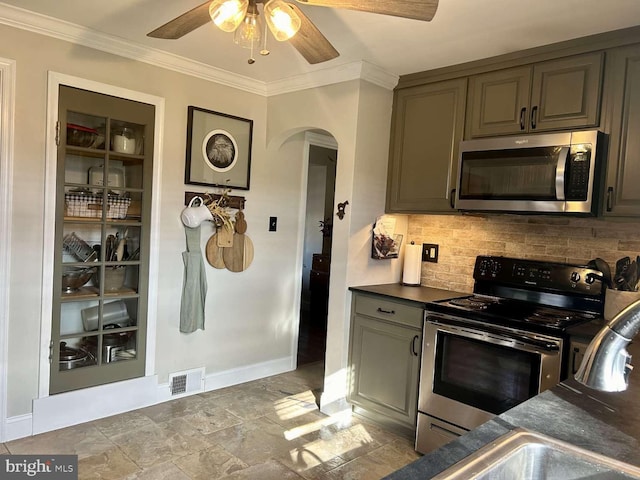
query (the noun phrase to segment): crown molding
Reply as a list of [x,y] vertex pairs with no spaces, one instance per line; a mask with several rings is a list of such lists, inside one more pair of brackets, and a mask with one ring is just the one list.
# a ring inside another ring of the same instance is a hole
[[2,3],[0,3],[0,24],[2,24],[113,54],[159,67],[263,96],[270,96],[339,83],[356,79],[362,79],[391,90],[396,86],[399,77],[391,74],[372,64],[365,62],[354,62],[305,74],[297,75],[290,78],[267,83],[259,81],[180,56],[132,42],[75,24]]
[[365,80],[389,90],[393,90],[397,84],[399,79],[397,75],[390,74],[381,68],[365,61],[347,63],[334,67],[316,71],[311,74],[301,74],[285,79],[268,83],[267,86],[267,95],[270,96],[306,89],[324,86],[357,79]]

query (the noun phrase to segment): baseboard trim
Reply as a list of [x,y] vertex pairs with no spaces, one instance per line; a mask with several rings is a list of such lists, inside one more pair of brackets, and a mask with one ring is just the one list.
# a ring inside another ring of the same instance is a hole
[[[204,391],[206,392],[240,384],[259,379],[287,372],[292,370],[291,365],[292,357],[284,357],[279,359],[232,369],[221,372],[213,373],[204,376]],[[157,386],[157,403],[173,400],[178,397],[171,395],[170,386],[168,382]],[[203,392],[195,392],[191,394],[181,395],[183,397]]]
[[[170,392],[169,383],[158,384],[158,377],[154,375],[40,398],[33,401],[33,413],[8,418],[6,422],[6,441],[14,440],[95,420],[176,399]],[[205,391],[211,391],[291,371],[292,356],[281,358],[210,374],[205,376]]]
[[293,361],[291,356],[289,356],[260,363],[232,369],[222,372],[206,375],[205,380],[205,391],[210,391],[251,381],[291,371],[295,369],[291,367]]
[[6,437],[3,441],[7,442],[13,440],[30,436],[32,435],[32,414],[26,414],[8,418],[6,421],[5,428]]
[[70,426],[145,407],[157,403],[156,394],[157,376],[153,375],[144,377],[48,396],[33,401],[33,435]]

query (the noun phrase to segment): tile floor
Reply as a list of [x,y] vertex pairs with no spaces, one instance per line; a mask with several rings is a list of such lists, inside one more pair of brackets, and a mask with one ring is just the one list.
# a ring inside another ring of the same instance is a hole
[[323,379],[323,363],[317,362],[301,366],[295,371],[219,390],[190,396],[80,425],[0,444],[0,454],[77,454],[79,458],[79,479],[178,480],[210,480],[223,478],[230,480],[339,480],[370,480],[379,479],[418,458],[410,441],[358,418],[329,417],[319,412],[317,402]]

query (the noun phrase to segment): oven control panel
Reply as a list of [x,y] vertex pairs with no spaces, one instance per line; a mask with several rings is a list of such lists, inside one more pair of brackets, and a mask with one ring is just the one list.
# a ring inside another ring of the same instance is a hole
[[528,289],[532,288],[557,291],[563,291],[587,295],[601,295],[604,290],[603,277],[600,271],[583,266],[559,263],[537,261],[533,260],[517,259],[507,257],[477,256],[473,277],[476,281],[520,287]]

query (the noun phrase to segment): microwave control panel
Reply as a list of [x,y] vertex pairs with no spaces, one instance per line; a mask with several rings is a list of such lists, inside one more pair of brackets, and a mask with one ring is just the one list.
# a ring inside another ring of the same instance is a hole
[[591,167],[592,146],[588,144],[580,144],[576,145],[572,145],[570,149],[565,176],[565,199],[569,201],[586,201],[588,197],[589,182]]

